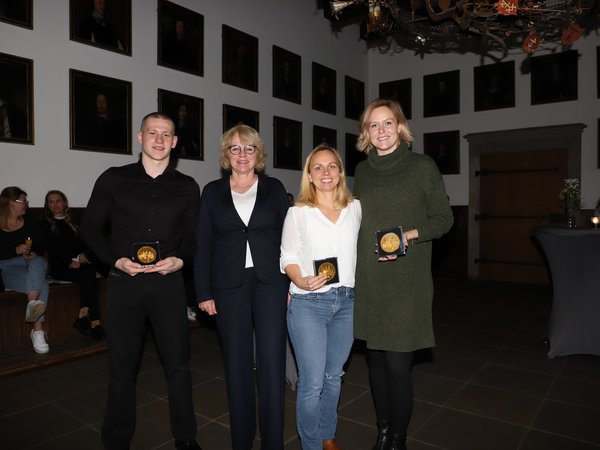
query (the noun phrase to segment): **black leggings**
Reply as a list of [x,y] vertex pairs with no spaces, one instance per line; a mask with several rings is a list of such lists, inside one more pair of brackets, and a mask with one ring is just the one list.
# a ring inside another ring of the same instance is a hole
[[413,402],[413,387],[411,375],[411,365],[414,352],[400,352],[373,350],[367,350],[367,359],[371,390],[375,407],[378,426],[389,424],[392,431],[401,435],[406,436],[408,426],[412,414]]
[[80,293],[80,308],[87,307],[89,308],[88,316],[91,321],[100,320],[99,299],[99,283],[96,277],[96,268],[91,264],[81,264],[79,268],[75,269],[66,269],[58,271],[55,268],[52,272],[52,276],[57,279],[70,281],[78,284]]

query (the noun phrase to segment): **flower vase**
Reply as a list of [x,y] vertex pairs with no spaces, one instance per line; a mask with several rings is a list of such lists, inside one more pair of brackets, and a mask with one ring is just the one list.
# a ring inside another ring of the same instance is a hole
[[564,200],[566,225],[567,228],[576,228],[576,212],[579,212],[581,196],[580,183],[579,179],[573,178],[564,179],[564,186],[559,194],[559,199]]
[[567,206],[566,211],[566,227],[569,228],[575,228],[576,226],[576,220],[575,209],[571,207]]

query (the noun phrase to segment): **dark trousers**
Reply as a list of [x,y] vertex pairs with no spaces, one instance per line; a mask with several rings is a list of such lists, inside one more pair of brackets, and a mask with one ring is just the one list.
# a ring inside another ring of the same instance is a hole
[[136,402],[135,385],[146,328],[146,320],[150,319],[157,348],[163,364],[168,387],[171,429],[176,440],[193,440],[196,435],[196,425],[192,399],[192,389],[189,359],[190,347],[183,281],[180,272],[164,276],[159,274],[139,274],[133,277],[113,269],[109,276],[107,290],[106,328],[110,368],[107,404],[102,431],[104,445],[107,450],[127,450],[136,426]]
[[79,268],[75,269],[71,269],[67,268],[62,270],[53,269],[52,276],[57,279],[70,281],[78,284],[80,292],[80,308],[87,307],[89,308],[88,316],[91,321],[100,320],[99,301],[99,284],[96,275],[96,268],[91,264],[81,264]]
[[412,413],[414,393],[411,374],[412,361],[414,352],[398,352],[373,350],[367,349],[367,357],[370,385],[375,408],[378,426],[389,424],[392,431],[405,437]]
[[232,446],[234,450],[250,450],[256,433],[256,420],[253,331],[256,343],[256,381],[258,389],[258,412],[262,450],[283,450],[285,362],[286,322],[287,299],[288,284],[263,284],[256,278],[254,268],[245,269],[244,283],[240,288],[230,289],[216,289],[214,293],[217,311],[217,326],[222,341],[230,415]]

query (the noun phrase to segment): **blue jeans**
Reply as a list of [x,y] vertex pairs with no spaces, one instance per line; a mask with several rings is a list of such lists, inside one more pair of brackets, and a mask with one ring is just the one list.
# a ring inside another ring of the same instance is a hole
[[347,359],[353,343],[353,327],[354,289],[346,287],[331,288],[326,293],[293,294],[287,315],[288,329],[296,357],[299,373],[296,414],[297,426],[303,450],[322,450],[323,440],[334,438],[337,424],[337,410],[340,394],[343,366]]
[[[40,256],[37,256],[28,261],[20,255],[6,260],[0,260],[0,268],[1,274],[5,288],[26,293],[33,291],[39,291],[39,300],[47,305],[48,299],[49,288],[46,278],[47,268],[47,264],[44,258]],[[38,322],[44,322],[44,316],[41,316]]]

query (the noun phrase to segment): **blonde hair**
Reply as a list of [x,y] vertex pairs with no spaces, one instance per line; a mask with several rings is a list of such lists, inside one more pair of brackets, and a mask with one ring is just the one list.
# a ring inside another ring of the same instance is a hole
[[172,133],[175,134],[175,129],[176,129],[174,120],[168,115],[161,112],[152,112],[143,117],[142,122],[141,120],[140,131],[142,132],[144,131],[144,127],[147,121],[152,118],[153,119],[159,119],[164,120],[170,122],[170,125],[172,129]]
[[231,166],[227,153],[232,140],[236,134],[239,136],[240,142],[244,145],[253,145],[256,149],[256,161],[254,169],[257,172],[264,170],[265,166],[266,155],[264,149],[264,143],[258,132],[253,128],[244,124],[237,124],[228,130],[222,135],[220,143],[220,164],[223,169],[230,170]]
[[360,151],[368,154],[373,147],[369,134],[369,118],[374,109],[381,107],[388,107],[392,112],[394,117],[400,126],[400,140],[409,143],[413,141],[413,135],[401,106],[397,101],[390,99],[383,99],[379,98],[371,102],[364,110],[359,120],[360,134],[357,140],[356,148]]
[[312,159],[316,153],[323,151],[329,151],[333,154],[340,169],[340,177],[335,194],[335,205],[336,209],[343,209],[354,199],[347,186],[343,162],[341,156],[337,150],[325,144],[321,144],[312,150],[306,159],[303,170],[300,189],[299,197],[296,203],[298,205],[304,205],[312,207],[318,207],[317,196],[317,192],[315,186],[309,179],[309,175]]
[[65,206],[64,211],[64,221],[76,234],[78,230],[76,226],[72,223],[71,219],[69,206],[67,197],[62,191],[58,190],[51,190],[46,193],[44,204],[44,210],[45,218],[50,225],[50,229],[54,234],[56,231],[56,221],[52,212],[49,206],[49,199],[50,195],[58,195],[63,201]]

